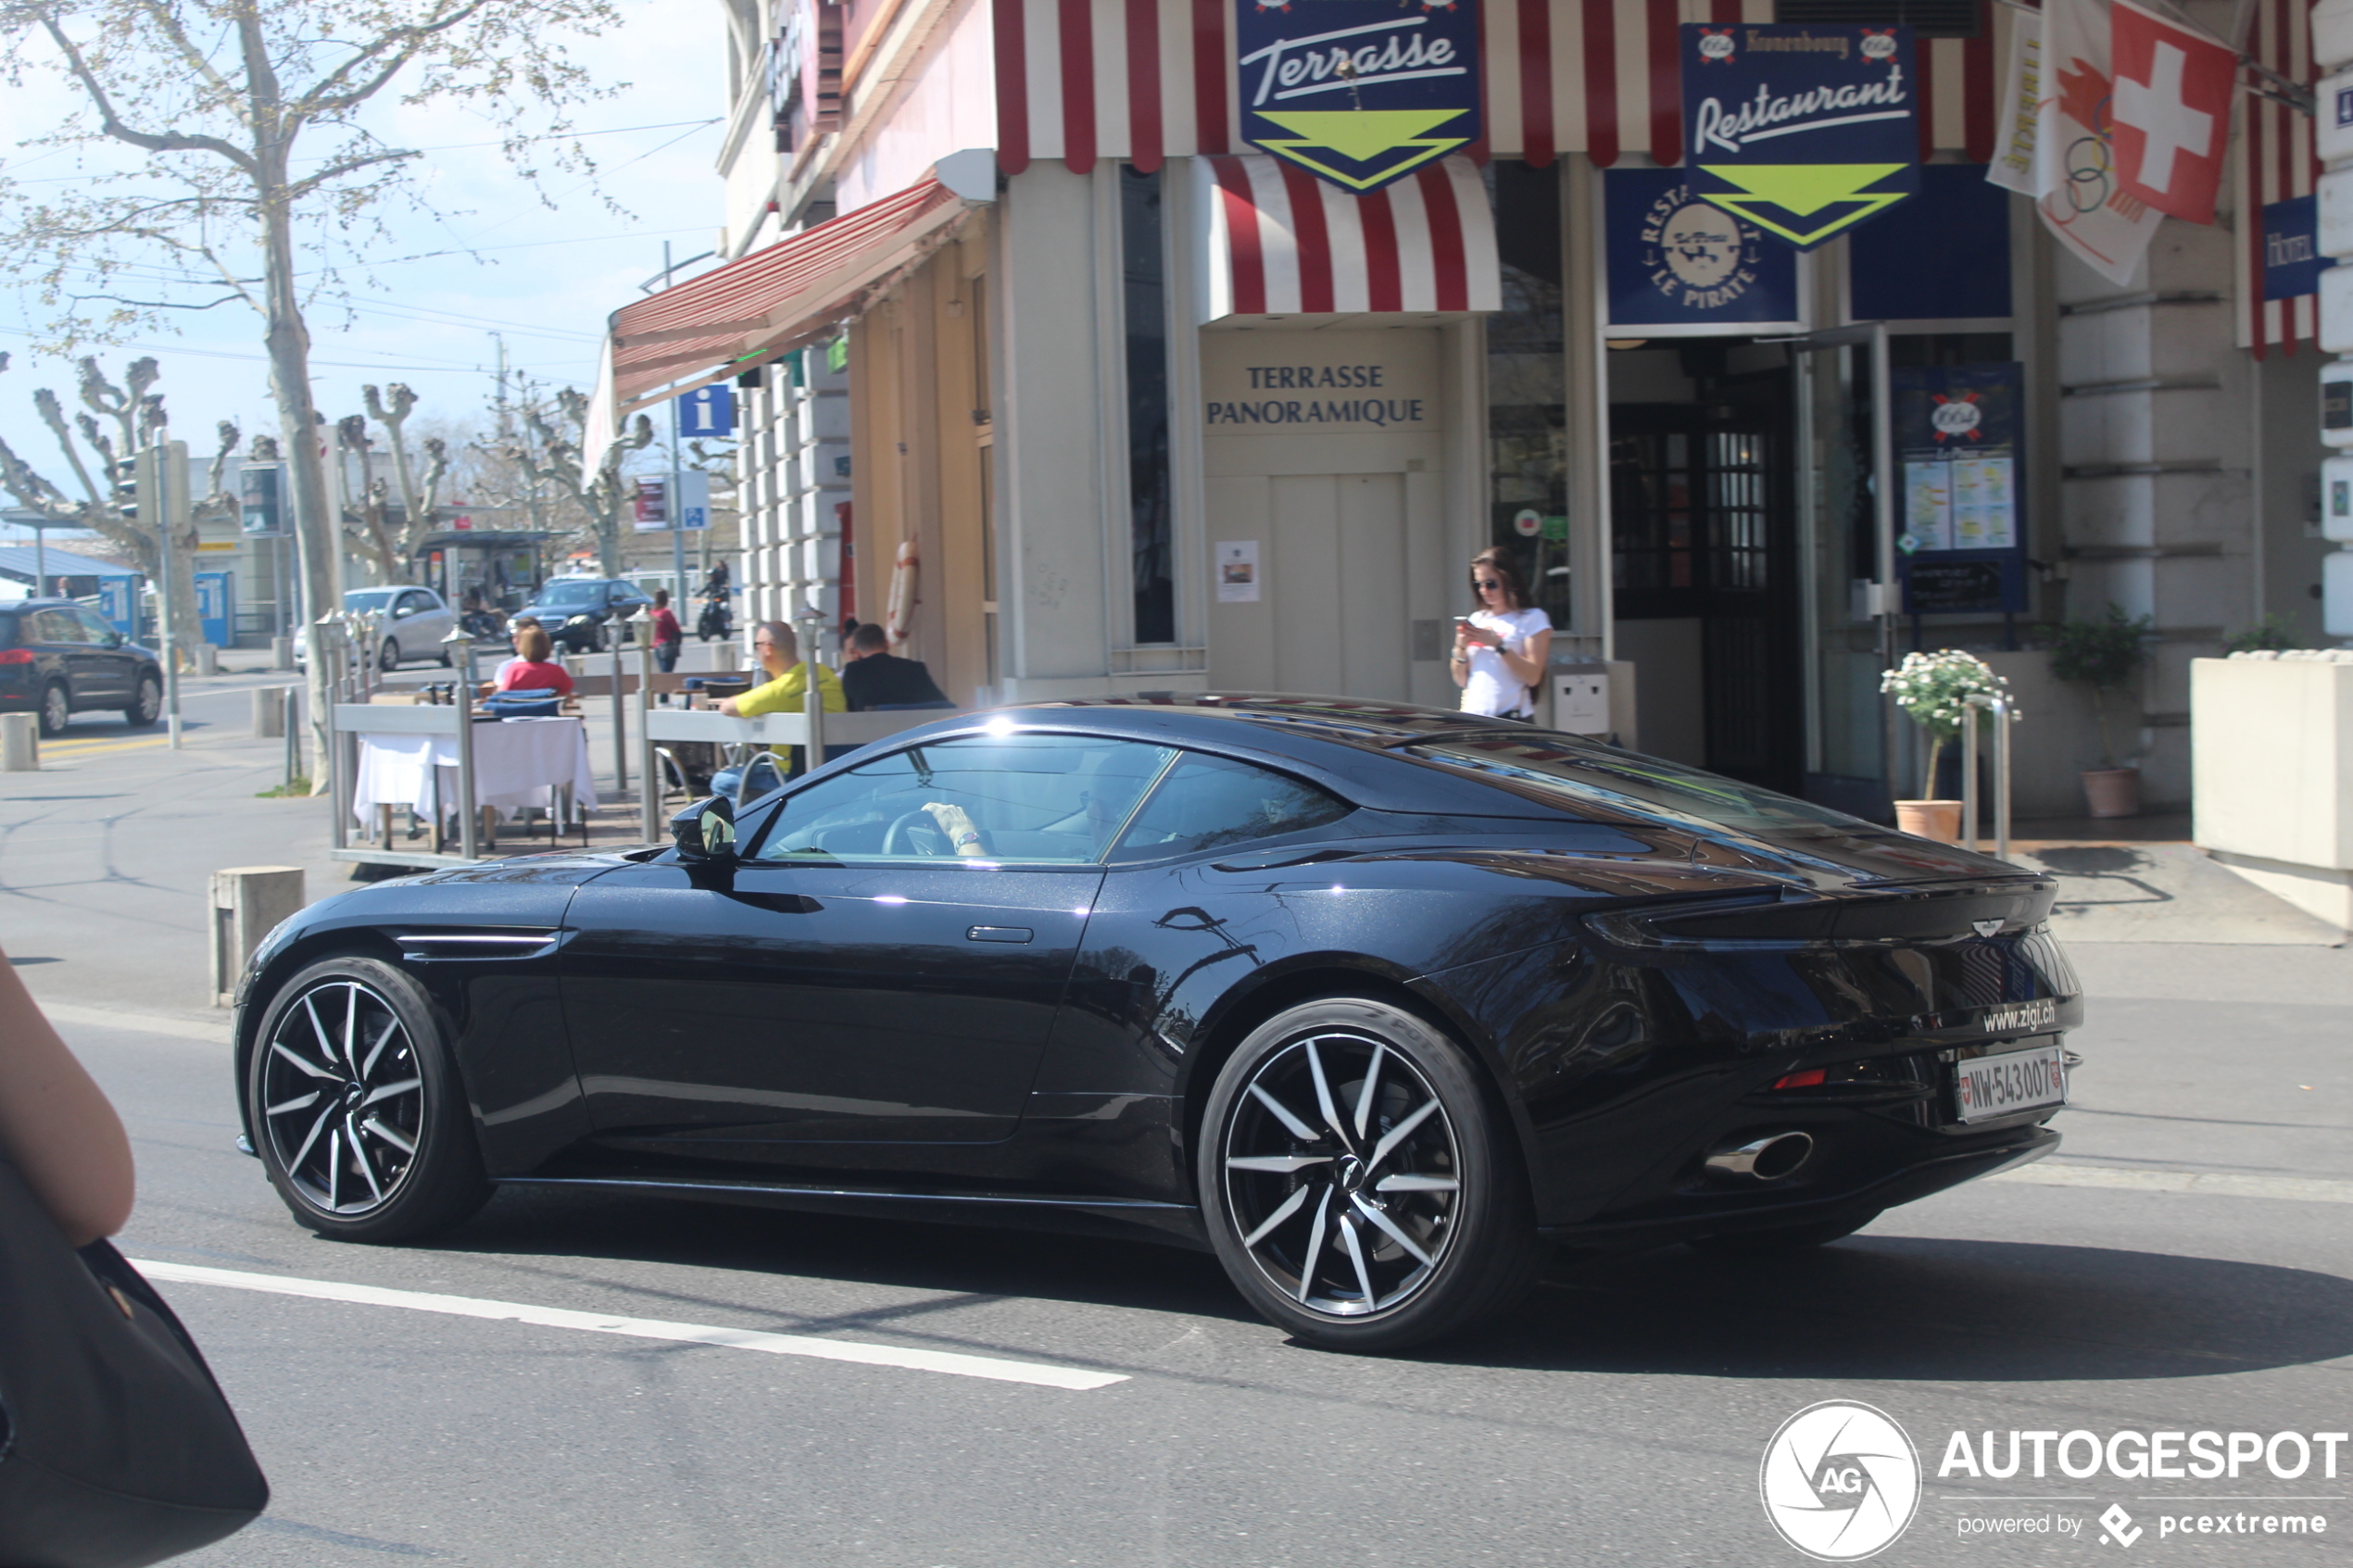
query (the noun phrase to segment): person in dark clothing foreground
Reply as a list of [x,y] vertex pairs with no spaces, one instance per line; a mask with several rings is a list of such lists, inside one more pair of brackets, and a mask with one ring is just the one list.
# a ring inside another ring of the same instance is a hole
[[887,651],[887,636],[882,624],[868,621],[856,627],[849,639],[840,679],[849,708],[854,711],[913,705],[951,707],[951,702],[934,683],[924,662],[895,656]]

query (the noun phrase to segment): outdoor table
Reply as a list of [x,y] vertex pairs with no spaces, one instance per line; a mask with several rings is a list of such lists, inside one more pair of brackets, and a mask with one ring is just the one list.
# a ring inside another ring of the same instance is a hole
[[[566,797],[580,809],[593,810],[598,803],[584,721],[576,717],[546,717],[475,722],[472,732],[476,805],[510,813],[527,807],[552,810]],[[352,800],[353,815],[364,824],[380,806],[409,806],[430,818],[442,801],[455,802],[459,794],[458,741],[454,735],[375,734],[361,732]]]

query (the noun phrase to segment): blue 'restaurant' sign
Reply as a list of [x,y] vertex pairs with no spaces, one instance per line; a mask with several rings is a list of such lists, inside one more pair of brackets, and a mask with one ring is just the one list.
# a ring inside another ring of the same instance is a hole
[[1802,249],[1810,249],[1914,194],[1919,187],[1916,80],[1910,28],[1688,24],[1682,27],[1682,87],[1686,153],[1694,194]]
[[1237,0],[1237,41],[1242,134],[1247,143],[1353,192],[1375,191],[1422,165],[1478,140],[1481,134],[1478,8],[1473,0],[1425,0],[1403,6],[1392,0]]

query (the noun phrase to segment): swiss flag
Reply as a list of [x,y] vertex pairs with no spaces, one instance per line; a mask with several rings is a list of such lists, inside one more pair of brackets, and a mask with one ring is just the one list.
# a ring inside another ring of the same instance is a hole
[[2114,0],[2112,10],[2113,142],[2119,178],[2125,193],[2159,211],[2199,224],[2214,222],[2237,67],[2235,53],[2208,37],[2188,31],[2126,0]]

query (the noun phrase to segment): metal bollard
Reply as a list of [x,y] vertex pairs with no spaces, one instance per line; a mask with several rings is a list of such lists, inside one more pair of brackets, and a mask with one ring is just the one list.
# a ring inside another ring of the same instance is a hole
[[1994,858],[2007,859],[2011,822],[2010,727],[2012,721],[2007,702],[2002,697],[1979,694],[1968,696],[1963,701],[1962,772],[1963,804],[1961,829],[1963,847],[1976,851],[1979,838],[1979,809],[1977,775],[1979,709],[1982,708],[1992,712],[1994,726]]
[[281,635],[271,638],[271,668],[276,671],[294,671],[296,667],[294,656],[294,644],[292,636]]
[[38,715],[31,713],[0,715],[0,771],[40,771]]
[[286,732],[287,696],[289,688],[265,686],[254,688],[251,693],[252,709],[252,734],[258,739],[283,736]]
[[299,867],[257,866],[215,871],[210,879],[213,937],[210,973],[213,1006],[233,1006],[237,982],[247,960],[270,930],[301,909],[306,902],[303,870]]
[[219,646],[205,642],[195,648],[195,674],[200,677],[211,677],[219,675]]

